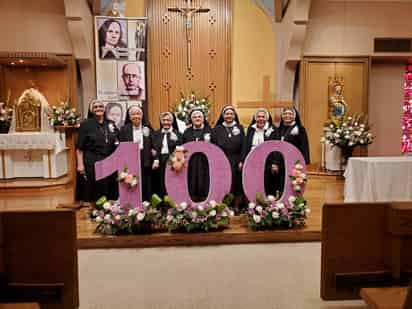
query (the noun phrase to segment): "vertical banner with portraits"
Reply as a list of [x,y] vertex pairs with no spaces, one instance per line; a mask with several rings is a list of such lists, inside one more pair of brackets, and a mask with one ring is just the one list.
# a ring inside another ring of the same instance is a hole
[[130,105],[139,104],[146,110],[146,100],[147,96],[146,87],[146,74],[147,18],[127,18],[103,16],[95,16],[95,23],[96,78],[97,88],[97,98],[104,100],[106,104],[106,113],[107,117],[115,122],[119,128],[124,124],[127,109]]

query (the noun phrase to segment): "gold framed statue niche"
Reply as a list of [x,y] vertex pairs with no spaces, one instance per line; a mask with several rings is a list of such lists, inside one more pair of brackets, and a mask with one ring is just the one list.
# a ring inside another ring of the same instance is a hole
[[16,132],[41,132],[41,102],[29,93],[26,93],[24,97],[20,100],[15,107],[16,117]]
[[346,115],[347,111],[347,105],[345,101],[343,93],[344,89],[344,81],[343,77],[339,77],[339,78],[335,75],[333,78],[329,76],[328,89],[328,117],[333,120],[341,119]]

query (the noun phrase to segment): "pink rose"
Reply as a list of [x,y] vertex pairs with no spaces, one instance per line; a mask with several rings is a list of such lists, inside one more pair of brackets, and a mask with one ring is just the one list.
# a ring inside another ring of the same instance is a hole
[[180,171],[183,167],[183,163],[181,161],[178,161],[174,162],[172,166],[175,171]]
[[131,184],[133,181],[133,177],[134,179],[133,175],[129,174],[124,178],[124,182],[127,184]]
[[294,169],[293,168],[292,175],[295,177],[300,177],[302,172],[300,170]]
[[297,177],[296,180],[296,184],[300,184],[298,185],[303,184],[304,180],[303,182],[303,178],[299,177]]
[[184,159],[184,155],[183,151],[176,151],[175,156],[176,160],[179,161],[183,161]]

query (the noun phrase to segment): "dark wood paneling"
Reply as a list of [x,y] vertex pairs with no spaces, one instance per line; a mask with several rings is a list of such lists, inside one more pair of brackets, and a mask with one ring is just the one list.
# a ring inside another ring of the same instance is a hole
[[4,242],[3,247],[5,272],[7,276],[7,285],[12,286],[25,287],[38,284],[49,285],[63,284],[63,304],[40,304],[43,309],[53,309],[57,308],[70,309],[77,308],[79,303],[78,286],[78,274],[75,212],[61,210],[59,211],[26,211],[6,212],[2,213],[3,221],[3,236]]
[[322,224],[321,290],[321,298],[329,300],[359,298],[359,290],[363,287],[368,287],[400,285],[409,283],[412,272],[410,260],[412,256],[412,228],[408,219],[412,214],[412,202],[402,203],[365,203],[327,204],[323,205]]

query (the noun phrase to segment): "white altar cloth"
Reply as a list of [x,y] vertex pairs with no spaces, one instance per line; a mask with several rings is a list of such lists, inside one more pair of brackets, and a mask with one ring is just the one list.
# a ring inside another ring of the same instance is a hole
[[0,178],[22,178],[31,177],[56,178],[67,174],[68,169],[65,133],[61,132],[34,133],[32,132],[22,132],[18,133],[0,134],[0,146],[2,166],[0,170]]
[[55,154],[61,152],[65,147],[65,133],[54,132],[50,133],[35,133],[23,132],[19,133],[0,134],[0,150],[41,150],[39,149],[48,150],[54,150]]
[[376,202],[399,201],[412,201],[412,157],[351,157],[344,174],[345,179],[344,198],[344,202]]

